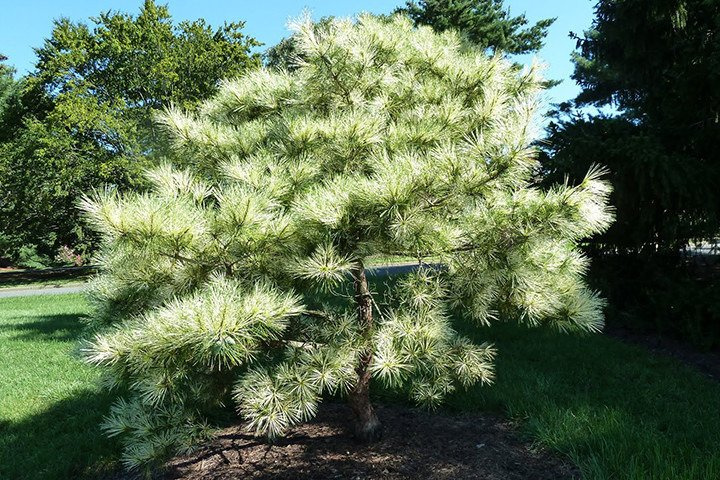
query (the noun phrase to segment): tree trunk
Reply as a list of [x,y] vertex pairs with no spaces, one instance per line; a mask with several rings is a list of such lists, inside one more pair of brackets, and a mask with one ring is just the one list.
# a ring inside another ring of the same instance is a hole
[[[356,370],[358,377],[357,384],[349,395],[348,401],[355,417],[355,434],[358,439],[367,442],[377,441],[381,436],[382,428],[370,401],[370,380],[371,376],[368,368],[372,359],[372,351],[369,349],[360,356]],[[363,264],[359,262],[357,267],[353,271],[354,280],[355,300],[357,305],[358,319],[363,336],[367,340],[372,333],[373,321],[372,301]]]

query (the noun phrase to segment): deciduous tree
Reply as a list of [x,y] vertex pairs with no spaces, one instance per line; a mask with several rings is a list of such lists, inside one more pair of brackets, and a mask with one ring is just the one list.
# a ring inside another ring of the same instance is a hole
[[83,191],[109,183],[121,190],[143,187],[142,171],[165,153],[157,131],[151,120],[152,111],[170,103],[189,108],[213,94],[221,78],[234,76],[259,63],[259,58],[249,50],[259,43],[242,33],[243,22],[232,22],[213,29],[203,20],[173,23],[168,8],[146,0],[137,16],[108,11],[92,19],[92,25],[60,19],[55,22],[51,35],[37,51],[36,69],[23,80],[22,88],[14,94],[13,108],[3,121],[0,141],[0,233],[14,239],[15,250],[24,244],[37,244],[42,252],[52,256],[59,245],[87,247],[94,243],[79,216],[75,203]]

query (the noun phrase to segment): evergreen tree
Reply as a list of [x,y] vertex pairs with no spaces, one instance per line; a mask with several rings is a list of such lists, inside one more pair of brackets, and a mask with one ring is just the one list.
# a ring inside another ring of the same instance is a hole
[[523,54],[535,52],[541,49],[547,30],[556,19],[544,19],[529,28],[523,28],[529,23],[525,15],[511,16],[510,11],[505,9],[503,0],[420,0],[419,2],[408,0],[405,7],[396,9],[396,12],[408,15],[416,25],[427,25],[440,32],[450,29],[454,29],[464,34],[473,43],[494,53]]
[[[269,48],[264,52],[263,57],[266,67],[273,69],[281,69],[291,71],[297,68],[303,61],[302,53],[293,35],[282,39],[278,44]],[[319,34],[330,25],[334,18],[331,15],[320,19],[314,26],[317,35]]]
[[[549,131],[548,160],[544,162],[551,181],[562,181],[568,175],[572,181],[580,181],[587,166],[599,160],[609,168],[614,189],[613,203],[617,205],[618,222],[603,236],[597,238],[599,248],[605,251],[626,253],[655,252],[678,253],[690,240],[716,236],[720,225],[720,199],[717,192],[720,172],[716,143],[720,135],[720,67],[716,59],[720,54],[720,0],[599,0],[595,8],[596,15],[591,29],[578,37],[578,51],[574,53],[575,71],[573,77],[583,89],[574,102],[567,105]],[[603,109],[613,114],[582,114],[587,106]]]
[[[257,433],[273,437],[314,416],[324,395],[347,397],[358,438],[377,440],[381,426],[371,404],[370,379],[406,392],[420,405],[435,407],[455,389],[492,381],[494,347],[474,344],[453,329],[450,318],[455,313],[484,326],[496,319],[516,319],[529,325],[548,324],[563,330],[597,331],[603,326],[602,300],[582,283],[587,261],[576,249],[578,240],[604,230],[612,219],[605,202],[609,189],[593,169],[579,186],[540,191],[530,185],[537,165],[533,143],[541,79],[536,67],[520,72],[511,62],[486,53],[452,32],[438,34],[401,16],[386,20],[361,15],[357,22],[333,19],[321,33],[308,19],[297,21],[295,38],[305,61],[293,72],[258,69],[226,83],[197,113],[170,108],[160,119],[173,139],[176,166],[167,165],[149,172],[152,191],[125,195],[105,191],[85,199],[82,206],[105,240],[100,259],[104,269],[94,286],[96,338],[85,348],[89,360],[106,370],[108,385],[126,393],[104,423],[107,433],[123,437],[125,465],[134,468],[207,437],[214,409],[231,404]],[[380,299],[369,283],[364,263],[374,254],[400,254],[418,258],[419,270],[390,284],[386,297]],[[443,268],[430,268],[427,258],[440,259]]]
[[[423,0],[419,2],[407,1],[405,7],[397,8],[395,12],[409,16],[416,26],[425,25],[430,26],[438,32],[442,32],[451,29],[458,31],[473,43],[493,53],[520,54],[536,52],[541,48],[548,29],[556,19],[544,19],[529,28],[522,28],[529,23],[524,15],[513,17],[504,9],[503,0]],[[283,39],[264,53],[265,64],[270,68],[280,68],[292,70],[303,60],[292,36]],[[323,30],[333,17],[323,17],[316,25],[316,29]],[[546,86],[551,86],[556,83],[551,81]]]

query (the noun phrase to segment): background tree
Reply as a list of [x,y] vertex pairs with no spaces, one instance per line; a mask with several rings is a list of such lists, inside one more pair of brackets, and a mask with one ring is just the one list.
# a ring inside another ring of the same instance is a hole
[[[541,79],[535,67],[522,71],[501,57],[490,57],[452,32],[438,34],[428,27],[414,28],[409,18],[361,16],[357,22],[332,19],[320,33],[310,20],[297,22],[295,39],[305,61],[293,72],[260,69],[223,84],[219,93],[196,113],[171,109],[161,119],[174,140],[178,167],[165,166],[148,174],[154,186],[150,192],[123,196],[107,191],[84,201],[84,209],[105,238],[102,274],[94,288],[98,309],[93,322],[101,331],[86,349],[89,360],[105,368],[110,385],[127,389],[128,396],[116,404],[104,427],[111,434],[124,437],[126,465],[137,466],[203,438],[214,408],[231,403],[258,433],[273,437],[314,416],[322,397],[334,394],[348,398],[358,438],[376,440],[381,428],[370,401],[370,378],[407,393],[419,404],[434,408],[455,388],[493,380],[491,345],[475,345],[452,329],[452,311],[485,325],[497,318],[591,332],[602,328],[602,300],[584,287],[582,276],[588,262],[575,250],[579,239],[605,229],[612,218],[606,207],[607,187],[593,170],[578,187],[540,191],[529,184],[537,165],[533,140]],[[382,299],[366,280],[365,261],[373,254],[402,254],[418,258],[419,270],[391,285]],[[441,258],[443,269],[428,268],[426,258]]]
[[[584,168],[598,160],[609,167],[615,188],[618,222],[603,236],[596,239],[603,251],[638,252],[677,252],[692,240],[717,235],[720,206],[716,185],[720,179],[720,164],[715,143],[720,134],[720,86],[716,80],[720,74],[717,59],[720,52],[718,29],[720,2],[696,0],[600,0],[596,6],[596,16],[591,29],[578,39],[579,50],[574,54],[575,70],[573,77],[583,89],[578,97],[549,129],[549,159],[544,162],[555,182],[568,173],[572,179],[581,179]],[[615,111],[611,114],[581,114],[585,106]]]
[[[13,100],[17,97],[16,92],[19,87],[19,83],[14,78],[14,70],[3,63],[7,60],[6,56],[0,54],[0,137],[4,136],[4,132],[9,128],[6,120],[12,107]],[[4,266],[8,263],[2,258],[9,256],[13,249],[12,240],[0,232],[0,266]]]
[[74,206],[81,192],[107,183],[120,190],[142,187],[141,171],[164,153],[151,119],[153,110],[170,103],[190,108],[214,92],[221,77],[236,75],[259,62],[258,56],[250,54],[250,49],[260,44],[241,33],[243,22],[227,23],[214,30],[202,20],[173,24],[168,9],[147,0],[137,16],[108,11],[93,19],[93,27],[63,19],[56,21],[51,36],[37,52],[36,70],[24,79],[22,89],[15,94],[15,107],[5,120],[0,138],[0,233],[12,239],[16,250],[23,244],[37,244],[41,253],[52,254],[59,245],[86,247],[93,244]]
[[543,45],[543,41],[547,34],[547,30],[556,19],[544,19],[529,28],[523,28],[529,23],[525,15],[511,16],[509,8],[505,8],[503,0],[421,0],[417,1],[407,1],[404,7],[396,9],[396,13],[408,15],[416,25],[427,25],[440,32],[450,29],[454,29],[464,34],[473,43],[493,53],[502,52],[508,54],[523,54],[537,52]]
[[[297,68],[303,59],[302,54],[293,35],[284,38],[277,44],[268,48],[263,55],[265,65],[269,68],[290,70],[291,71]],[[320,33],[330,25],[334,17],[329,16],[320,18],[315,24],[316,33]]]
[[4,55],[0,54],[0,116],[1,118],[7,108],[7,103],[12,94],[16,84],[14,77],[14,70],[1,62],[4,62],[8,59]]
[[604,234],[589,241],[599,260],[594,265],[594,281],[610,299],[609,319],[617,325],[677,337],[703,349],[720,346],[720,306],[715,293],[720,285],[716,270],[705,265],[712,257],[681,255],[691,241],[717,237],[720,217],[720,198],[716,189],[720,178],[720,161],[715,143],[720,136],[720,93],[718,81],[720,2],[699,0],[598,0],[593,27],[578,38],[574,77],[583,90],[574,101],[564,106],[550,127],[544,162],[548,182],[581,181],[584,169],[597,160],[608,167],[614,190],[611,202],[617,206],[617,222]]

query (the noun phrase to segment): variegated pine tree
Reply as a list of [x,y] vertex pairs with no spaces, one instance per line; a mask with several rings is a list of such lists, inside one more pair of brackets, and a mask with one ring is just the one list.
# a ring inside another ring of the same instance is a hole
[[[169,110],[160,118],[178,148],[174,163],[149,173],[154,189],[135,195],[97,194],[82,203],[91,221],[104,235],[103,272],[94,285],[96,338],[87,346],[88,359],[107,371],[107,384],[121,395],[104,425],[108,433],[124,437],[126,464],[132,468],[191,445],[211,431],[210,414],[231,404],[256,432],[273,437],[314,416],[322,398],[332,394],[348,399],[359,438],[376,440],[381,428],[370,401],[370,378],[406,392],[417,403],[433,407],[454,389],[493,380],[492,346],[474,344],[454,331],[449,317],[457,314],[484,326],[496,319],[514,319],[531,324],[550,323],[563,330],[597,331],[602,327],[602,302],[581,280],[588,261],[575,248],[582,238],[604,230],[612,219],[606,204],[608,186],[592,171],[580,186],[541,191],[531,185],[536,162],[532,145],[541,80],[536,67],[521,71],[501,57],[490,58],[453,33],[436,34],[429,28],[413,28],[408,19],[361,16],[355,21],[336,19],[320,30],[304,19],[294,25],[302,59],[294,72],[258,70],[228,82],[198,113]],[[376,254],[417,257],[420,269],[391,284],[382,302],[367,283],[365,260]],[[426,267],[429,258],[441,267]]]

